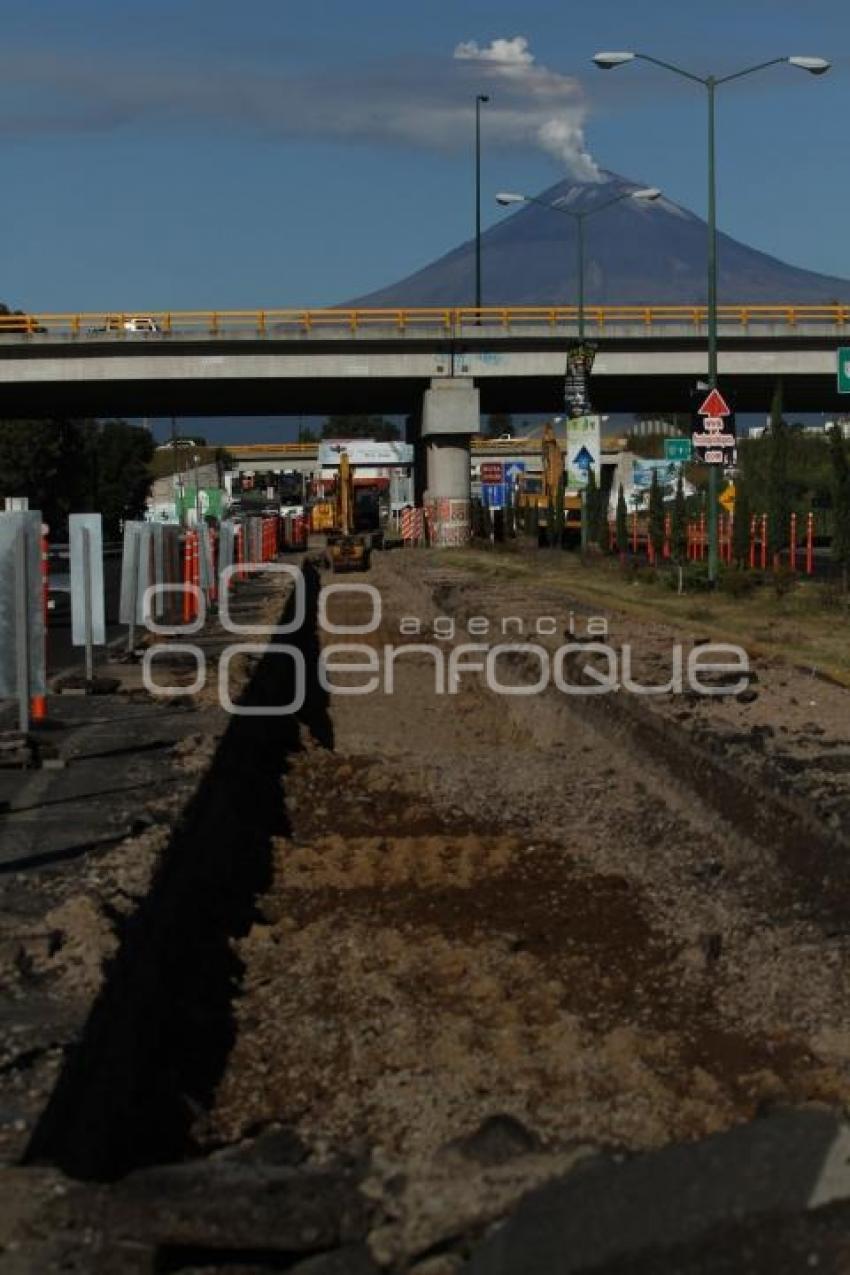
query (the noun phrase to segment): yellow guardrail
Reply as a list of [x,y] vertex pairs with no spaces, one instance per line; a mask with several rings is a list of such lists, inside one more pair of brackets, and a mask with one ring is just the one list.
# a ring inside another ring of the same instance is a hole
[[[280,338],[314,333],[341,336],[379,329],[405,335],[436,330],[447,335],[475,335],[472,329],[506,333],[531,327],[552,331],[577,325],[578,312],[575,306],[511,306],[474,308],[342,309],[268,309],[227,311],[109,312],[0,314],[0,335],[57,336],[72,338],[158,338],[170,335],[208,337],[233,335]],[[718,307],[720,325],[738,327],[742,332],[769,325],[791,330],[803,326],[842,330],[850,323],[850,305],[739,304]],[[707,327],[706,306],[649,305],[585,306],[586,330],[597,335],[623,327],[660,331],[676,326],[702,335]]]

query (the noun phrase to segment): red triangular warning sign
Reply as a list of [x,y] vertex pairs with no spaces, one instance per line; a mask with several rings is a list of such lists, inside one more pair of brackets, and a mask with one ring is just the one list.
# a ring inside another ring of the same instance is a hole
[[729,416],[731,412],[729,407],[719,390],[712,389],[698,410],[698,414],[702,416],[721,417]]

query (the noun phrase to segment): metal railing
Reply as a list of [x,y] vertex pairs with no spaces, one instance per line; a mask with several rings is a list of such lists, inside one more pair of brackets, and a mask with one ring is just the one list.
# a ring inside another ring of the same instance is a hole
[[[542,334],[577,325],[578,313],[576,306],[493,306],[480,308],[330,309],[266,309],[227,311],[108,312],[0,314],[0,336],[156,341],[174,336],[204,339],[227,336],[279,339],[315,334],[342,337],[371,331],[402,336],[439,333],[450,336],[538,331]],[[734,328],[742,333],[779,328],[790,334],[799,327],[843,334],[850,323],[850,304],[823,305],[761,304],[720,305],[717,316],[722,329]],[[674,328],[702,336],[707,328],[706,306],[652,305],[586,305],[585,320],[588,331],[597,335],[628,329],[661,335]]]

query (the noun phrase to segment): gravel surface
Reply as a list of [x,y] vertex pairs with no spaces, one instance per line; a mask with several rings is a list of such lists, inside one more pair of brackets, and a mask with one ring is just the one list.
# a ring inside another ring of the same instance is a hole
[[[23,1226],[30,1248],[14,1270],[199,1270],[236,1269],[251,1230],[237,1221],[246,1199],[262,1243],[243,1269],[306,1269],[451,1275],[526,1194],[605,1156],[607,1164],[712,1136],[784,1107],[844,1109],[850,1095],[847,842],[850,783],[849,693],[803,671],[755,660],[745,695],[707,700],[695,695],[498,695],[464,672],[455,694],[435,694],[435,659],[420,646],[434,641],[447,656],[462,642],[496,642],[503,616],[519,617],[526,637],[552,650],[569,636],[585,647],[590,616],[606,622],[615,648],[631,643],[635,678],[664,681],[673,643],[699,647],[703,634],[644,624],[565,595],[543,572],[537,581],[444,565],[437,553],[374,554],[372,572],[343,581],[378,587],[383,615],[373,632],[319,637],[322,646],[353,641],[385,658],[384,644],[399,646],[394,694],[328,695],[310,678],[304,710],[280,724],[226,723],[211,685],[193,704],[205,726],[169,744],[161,790],[140,796],[132,835],[35,889],[24,879],[0,925],[3,988],[15,1019],[0,1064],[37,1107],[55,1083],[37,1158],[73,1167],[83,1158],[139,1170],[112,1187],[86,1188],[49,1169],[8,1169],[0,1236]],[[336,624],[366,623],[371,603],[356,591],[328,603]],[[7,1162],[23,1151],[30,1125],[8,1123]],[[528,679],[527,657],[500,664],[504,681]],[[285,586],[274,582],[262,609],[268,618],[281,611]],[[576,680],[595,655],[576,650],[567,666]],[[29,1059],[27,1021],[39,1025],[37,1059]],[[309,628],[301,643],[311,670],[316,640]],[[258,666],[247,659],[237,665],[243,688]],[[717,1270],[726,1269],[722,1236],[712,1250]],[[364,679],[344,672],[333,679],[351,687]],[[287,1225],[276,1233],[272,1201]]]
[[[200,1135],[211,1143],[236,1140],[273,1121],[294,1129],[314,1149],[358,1146],[372,1159],[370,1190],[385,1212],[370,1238],[380,1261],[404,1261],[501,1213],[516,1196],[595,1146],[638,1151],[732,1127],[772,1105],[817,1100],[842,1105],[850,1091],[846,937],[826,930],[810,907],[811,877],[778,859],[769,841],[700,799],[700,774],[673,773],[649,751],[640,751],[616,712],[602,719],[553,690],[532,698],[495,695],[467,676],[456,695],[434,695],[433,659],[413,652],[401,658],[395,696],[331,697],[332,751],[305,740],[282,788],[291,831],[273,842],[273,880],[255,925],[236,947],[246,972],[236,1006],[237,1038]],[[813,738],[837,757],[848,725],[846,692],[822,684],[816,736],[810,723],[817,705],[799,703],[805,678],[788,670],[758,669],[759,700],[684,707],[676,696],[636,706],[659,717],[690,746],[761,728],[750,779],[762,784],[758,802],[770,802],[768,759],[805,756]],[[357,642],[398,642],[401,617],[556,614],[566,619],[570,602],[525,585],[492,585],[403,554],[378,558],[370,577],[384,598],[381,629]],[[492,1166],[472,1166],[456,1145],[492,1119],[517,1121],[533,1141],[494,1183]],[[656,665],[673,634],[659,626],[646,632],[620,619],[614,640],[633,639],[640,667]],[[337,618],[353,624],[370,613],[365,598],[340,605]],[[838,772],[825,816],[846,811],[845,777]],[[807,800],[813,780],[807,771],[794,797]]]

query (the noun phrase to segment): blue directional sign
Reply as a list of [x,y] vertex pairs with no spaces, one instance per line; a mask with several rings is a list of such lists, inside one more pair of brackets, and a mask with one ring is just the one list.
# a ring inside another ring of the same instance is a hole
[[586,447],[583,445],[574,458],[573,463],[575,467],[584,471],[588,472],[594,464],[594,457]]
[[504,471],[505,475],[505,481],[510,484],[515,485],[519,481],[519,476],[525,472],[526,466],[526,462],[506,462]]
[[502,483],[481,483],[481,494],[483,503],[489,508],[503,508],[507,502],[505,498],[506,490],[506,484]]

